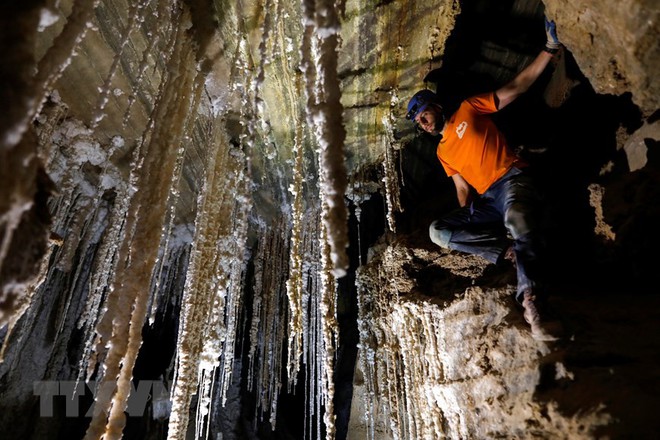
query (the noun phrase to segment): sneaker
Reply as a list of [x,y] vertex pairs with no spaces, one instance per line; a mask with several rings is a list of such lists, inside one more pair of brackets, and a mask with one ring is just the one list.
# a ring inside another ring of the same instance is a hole
[[561,322],[557,321],[550,321],[542,319],[539,310],[539,302],[534,294],[529,289],[523,293],[523,298],[522,305],[524,309],[523,316],[526,322],[530,325],[533,338],[540,341],[554,341],[559,340],[562,332]]

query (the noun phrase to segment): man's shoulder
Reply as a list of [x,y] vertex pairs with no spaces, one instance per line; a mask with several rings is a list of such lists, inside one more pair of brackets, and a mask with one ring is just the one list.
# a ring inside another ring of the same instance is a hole
[[493,102],[494,104],[495,98],[495,91],[488,91],[490,92],[485,92],[470,96],[463,101],[462,104],[472,104],[484,102]]
[[494,90],[469,97],[462,102],[458,110],[473,110],[480,114],[485,113],[492,113],[497,111],[497,107]]

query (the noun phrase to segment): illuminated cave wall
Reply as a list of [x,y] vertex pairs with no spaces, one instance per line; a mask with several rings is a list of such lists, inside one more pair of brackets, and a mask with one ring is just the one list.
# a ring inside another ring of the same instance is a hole
[[[658,5],[652,0],[593,2],[524,1],[336,2],[116,0],[77,1],[63,0],[3,5],[0,138],[0,333],[3,340],[0,368],[0,430],[10,438],[322,438],[379,439],[494,438],[653,438],[659,427],[652,409],[658,407],[658,293],[656,283],[660,181],[658,150]],[[452,97],[493,88],[507,81],[543,47],[543,12],[555,19],[565,49],[529,93],[497,117],[514,146],[534,164],[546,195],[551,297],[571,336],[556,345],[532,341],[512,299],[512,267],[493,267],[476,258],[438,251],[425,238],[432,217],[454,206],[453,190],[434,157],[434,140],[418,134],[404,117],[408,97],[424,85]]]

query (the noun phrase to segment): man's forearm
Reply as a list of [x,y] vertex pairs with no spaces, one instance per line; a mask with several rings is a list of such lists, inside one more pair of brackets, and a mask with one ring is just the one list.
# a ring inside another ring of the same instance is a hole
[[469,200],[469,191],[464,189],[461,189],[457,188],[457,194],[458,202],[460,207],[463,207],[467,205]]
[[518,74],[514,81],[519,92],[521,94],[528,90],[529,88],[543,72],[554,55],[544,50],[542,50],[532,63],[531,63]]
[[554,55],[544,50],[543,49],[532,62],[527,66],[511,81],[496,91],[498,102],[498,109],[502,109],[513,101],[519,96],[528,90],[530,87],[543,72]]
[[458,202],[460,207],[466,206],[469,201],[470,187],[468,183],[461,175],[457,173],[451,176],[455,186],[457,195]]

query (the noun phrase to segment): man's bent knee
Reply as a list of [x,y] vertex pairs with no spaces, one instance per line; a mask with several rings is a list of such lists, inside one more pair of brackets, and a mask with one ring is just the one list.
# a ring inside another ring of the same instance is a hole
[[517,205],[513,205],[505,214],[504,222],[507,229],[510,232],[514,239],[517,239],[521,236],[530,233],[533,227],[532,222],[531,213],[523,206]]
[[447,249],[449,248],[449,243],[452,235],[451,231],[438,225],[438,221],[434,221],[429,228],[429,235],[432,242],[441,247]]

